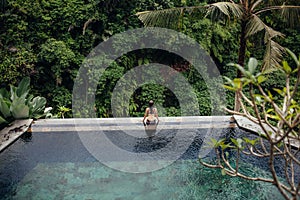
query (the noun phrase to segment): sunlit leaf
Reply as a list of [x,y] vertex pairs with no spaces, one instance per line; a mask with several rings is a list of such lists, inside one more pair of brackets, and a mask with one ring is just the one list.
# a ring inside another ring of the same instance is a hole
[[260,84],[267,80],[267,78],[265,76],[261,75],[257,77],[258,84]]
[[272,93],[268,90],[267,94],[268,92],[268,97],[271,99],[273,99],[273,97]]
[[286,73],[286,74],[290,74],[292,70],[290,66],[289,66],[287,61],[283,61],[282,63],[283,69]]
[[267,114],[266,116],[269,118],[277,120],[280,120],[280,117],[277,115],[273,115]]
[[273,90],[277,92],[279,95],[284,96],[284,91],[281,90],[276,88],[273,88]]
[[236,91],[238,89],[236,88],[225,85],[223,85],[224,88],[231,91]]
[[252,145],[253,147],[258,141],[258,139],[250,140],[252,139],[247,138],[243,138],[243,140],[247,143]]

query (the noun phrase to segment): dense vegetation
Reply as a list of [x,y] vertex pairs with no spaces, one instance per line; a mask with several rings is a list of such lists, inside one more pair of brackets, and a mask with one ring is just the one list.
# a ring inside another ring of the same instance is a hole
[[[37,96],[44,96],[47,100],[47,106],[53,107],[53,113],[62,116],[60,112],[65,112],[65,108],[72,108],[72,92],[74,80],[83,61],[93,48],[113,35],[131,29],[144,27],[135,14],[140,11],[170,8],[177,6],[189,6],[215,2],[211,0],[198,1],[194,0],[179,1],[163,0],[155,1],[138,0],[134,1],[106,0],[42,0],[38,1],[26,0],[2,0],[0,4],[1,13],[0,18],[0,61],[1,87],[8,89],[10,84],[17,85],[23,77],[31,77],[31,91]],[[198,98],[200,115],[209,115],[211,111],[210,102],[206,85],[201,78],[185,60],[168,52],[147,49],[131,52],[124,55],[109,67],[104,78],[99,81],[95,105],[98,117],[107,117],[112,116],[111,107],[111,95],[117,81],[127,71],[139,65],[156,62],[168,65],[182,73],[194,87]],[[235,23],[225,24],[220,23],[216,24],[209,19],[200,15],[187,15],[182,18],[180,25],[173,28],[184,33],[197,40],[214,60],[222,74],[233,78],[236,74],[236,69],[225,64],[232,62],[237,62],[238,46],[238,34],[239,28]],[[141,116],[149,99],[153,99],[159,104],[164,106],[164,115],[180,115],[180,107],[173,93],[164,86],[147,84],[137,89],[132,95],[129,108],[131,116]],[[265,21],[275,29],[283,33],[287,36],[279,40],[282,45],[297,53],[300,48],[300,28],[286,28],[279,14],[272,13],[263,17]],[[264,54],[264,48],[263,39],[258,36],[247,43],[246,60],[252,55],[261,60]],[[264,84],[269,87],[276,85],[279,79],[271,79]],[[227,101],[230,108],[233,104],[233,93],[228,93]],[[71,117],[72,112],[66,112],[63,117]]]

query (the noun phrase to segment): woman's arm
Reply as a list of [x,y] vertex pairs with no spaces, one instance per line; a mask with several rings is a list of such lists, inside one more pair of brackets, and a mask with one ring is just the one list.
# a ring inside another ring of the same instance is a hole
[[154,115],[157,119],[158,122],[157,123],[159,122],[158,113],[157,108],[155,108],[154,111]]
[[144,125],[146,125],[145,122],[146,117],[148,116],[149,108],[146,108],[144,115],[143,122]]

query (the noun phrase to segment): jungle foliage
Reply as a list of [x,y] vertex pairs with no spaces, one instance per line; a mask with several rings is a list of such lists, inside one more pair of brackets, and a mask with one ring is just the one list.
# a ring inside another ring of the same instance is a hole
[[[175,0],[149,0],[124,1],[118,0],[42,0],[38,1],[24,0],[2,0],[0,4],[0,60],[1,88],[9,89],[10,85],[17,85],[26,76],[30,77],[33,94],[47,98],[47,106],[53,107],[53,113],[61,117],[72,117],[72,113],[63,108],[72,108],[72,91],[75,78],[80,67],[86,56],[99,44],[117,33],[121,33],[126,30],[144,27],[135,14],[145,10],[157,10],[182,6],[204,5],[218,1]],[[107,69],[104,76],[99,80],[95,103],[96,117],[112,117],[111,96],[116,82],[128,71],[137,66],[150,63],[161,63],[169,66],[183,74],[195,90],[198,98],[200,115],[209,115],[211,111],[209,92],[205,83],[201,78],[186,61],[176,55],[156,50],[143,49],[139,51],[131,52],[121,57]],[[239,44],[238,37],[239,29],[238,25],[223,23],[214,24],[211,20],[195,15],[185,15],[182,19],[179,26],[174,28],[199,42],[215,62],[222,74],[232,78],[236,75],[234,67],[230,67],[225,64],[237,61]],[[131,116],[142,116],[149,99],[153,99],[161,106],[162,115],[169,116],[181,115],[179,103],[172,91],[161,85],[145,84],[134,92],[131,96],[129,108]],[[283,25],[281,15],[276,13],[272,13],[264,17],[269,25],[285,34],[285,38],[279,39],[282,44],[294,51],[300,46],[299,29],[287,28]],[[246,57],[254,56],[259,59],[264,57],[264,45],[259,36],[248,41]],[[233,93],[228,93],[227,100],[229,108],[233,106]],[[278,80],[270,78],[265,84],[269,86],[276,84]],[[126,41],[121,45],[126,45]]]

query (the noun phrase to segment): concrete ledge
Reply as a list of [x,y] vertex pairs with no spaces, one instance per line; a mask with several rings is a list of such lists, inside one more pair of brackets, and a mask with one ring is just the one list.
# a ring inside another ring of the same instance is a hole
[[[235,115],[233,115],[234,119],[235,119],[238,126],[239,127],[251,132],[258,134],[260,134],[265,135],[265,134],[262,128],[257,124],[253,122],[247,118],[243,116]],[[300,148],[300,142],[299,140],[291,139],[290,140],[291,147],[292,146],[296,148]],[[274,138],[275,138],[275,134],[273,130],[268,126],[265,124],[263,124],[264,128],[269,132],[272,133],[271,137]],[[286,145],[288,142],[286,139],[285,141]]]
[[[144,130],[144,127],[142,123],[142,117],[133,117],[129,118],[80,118],[58,119],[46,119],[38,120],[33,123],[31,128],[32,132],[53,132],[76,131],[91,131],[104,130],[108,131],[113,130]],[[231,124],[231,116],[189,116],[185,117],[160,117],[160,122],[157,129],[190,129],[201,128],[222,128],[235,127],[235,124]]]
[[24,133],[27,131],[31,124],[33,120],[31,119],[26,119],[22,120],[15,120],[12,124],[11,126],[5,128],[0,131],[0,152],[2,151],[16,140]]

